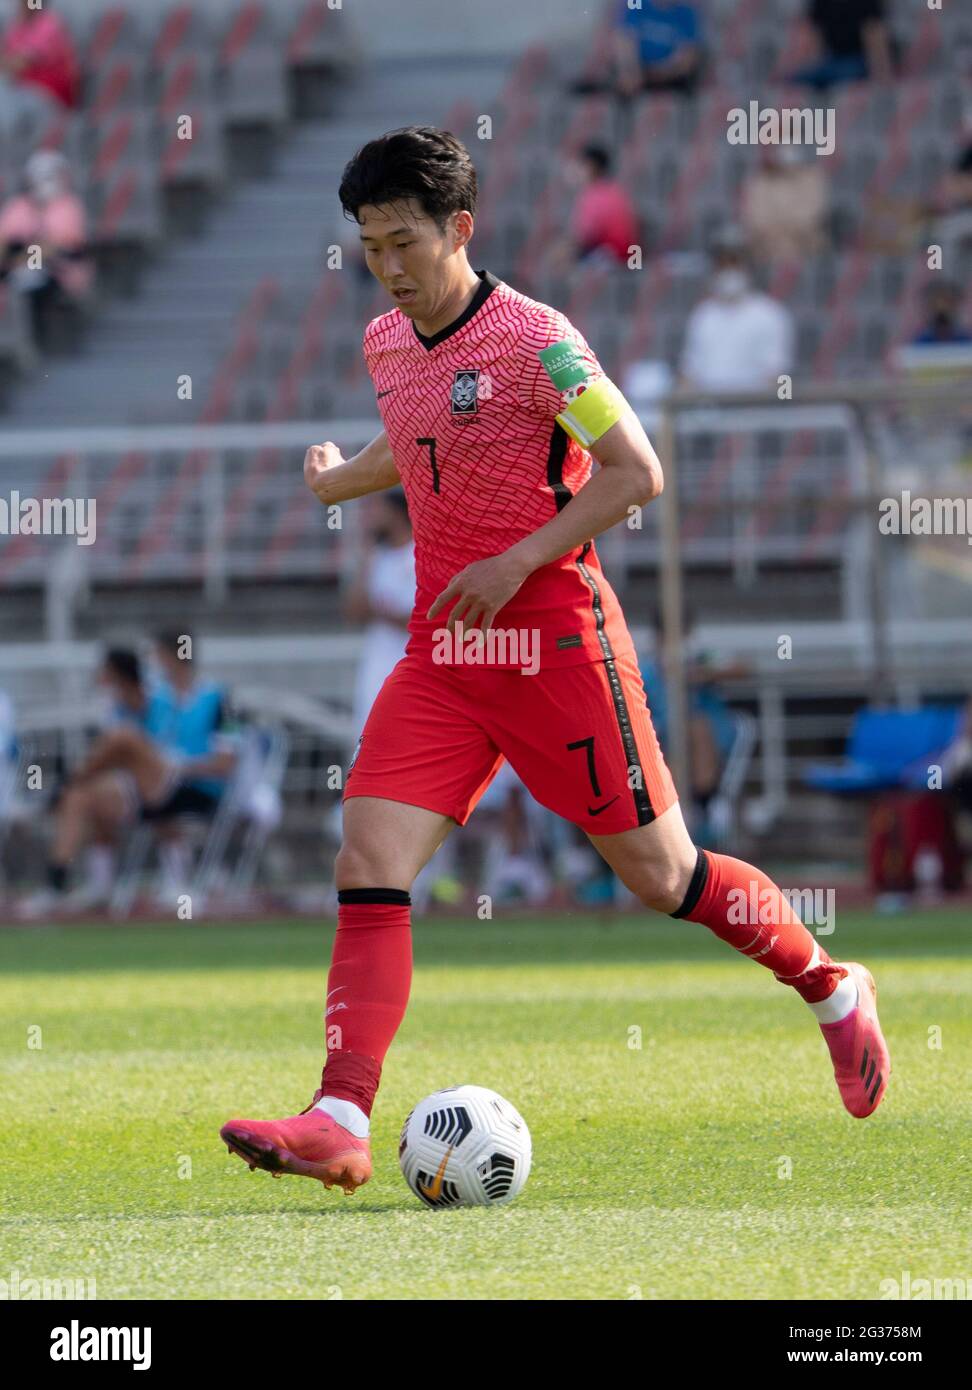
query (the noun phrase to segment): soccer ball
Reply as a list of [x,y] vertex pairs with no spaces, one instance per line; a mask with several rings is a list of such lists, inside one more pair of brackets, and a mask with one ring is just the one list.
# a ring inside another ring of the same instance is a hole
[[532,1144],[527,1124],[511,1104],[492,1090],[472,1084],[438,1090],[418,1103],[404,1122],[399,1143],[399,1162],[409,1188],[429,1207],[493,1206],[509,1202],[524,1188],[531,1166]]

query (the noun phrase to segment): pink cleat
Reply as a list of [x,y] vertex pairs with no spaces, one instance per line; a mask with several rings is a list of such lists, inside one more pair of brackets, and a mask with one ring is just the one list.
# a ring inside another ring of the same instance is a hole
[[889,1051],[883,1036],[877,1014],[876,1001],[877,993],[873,978],[868,970],[859,963],[846,963],[844,967],[855,980],[858,990],[858,1003],[847,1017],[838,1022],[820,1025],[834,1064],[835,1078],[845,1107],[855,1118],[863,1118],[873,1113],[883,1098],[891,1068]]
[[300,1114],[277,1121],[230,1120],[219,1130],[230,1151],[236,1153],[248,1163],[251,1169],[260,1168],[277,1176],[286,1173],[319,1179],[327,1188],[337,1184],[347,1193],[352,1193],[372,1176],[372,1167],[369,1138],[357,1138],[330,1116],[312,1106]]

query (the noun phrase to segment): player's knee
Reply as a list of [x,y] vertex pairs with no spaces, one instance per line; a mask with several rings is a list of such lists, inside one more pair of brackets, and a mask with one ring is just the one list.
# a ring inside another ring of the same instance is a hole
[[644,905],[658,912],[669,914],[677,910],[684,899],[690,872],[677,861],[668,860],[656,862],[649,862],[642,867],[637,885],[633,889]]
[[335,884],[337,889],[379,887],[398,887],[408,890],[410,882],[403,881],[407,876],[386,847],[345,839],[338,852],[335,861]]

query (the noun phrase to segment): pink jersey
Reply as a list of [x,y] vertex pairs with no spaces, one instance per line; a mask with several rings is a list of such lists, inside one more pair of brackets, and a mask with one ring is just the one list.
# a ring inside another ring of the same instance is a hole
[[[486,272],[478,272],[482,284],[461,317],[429,339],[397,308],[369,323],[364,336],[364,351],[385,429],[407,497],[415,541],[417,599],[410,624],[409,652],[431,654],[434,631],[444,626],[449,607],[430,620],[424,616],[432,602],[458,572],[473,561],[499,554],[552,519],[590,477],[592,459],[555,421],[564,401],[539,358],[540,351],[566,340],[580,350],[593,378],[604,374],[587,343],[562,314],[519,293]],[[617,598],[605,579],[592,540],[533,572],[494,620],[494,627],[538,632],[541,667],[605,660],[633,648]]]

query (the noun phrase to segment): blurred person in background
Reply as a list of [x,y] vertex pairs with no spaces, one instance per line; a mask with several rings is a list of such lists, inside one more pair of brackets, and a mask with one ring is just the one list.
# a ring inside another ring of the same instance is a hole
[[497,905],[507,905],[521,901],[531,906],[539,906],[547,901],[552,885],[541,851],[541,837],[557,842],[560,836],[549,833],[559,818],[535,801],[508,762],[504,762],[480,800],[476,810],[477,829],[481,822],[485,831],[486,847],[480,876],[482,884],[489,884],[489,895]]
[[740,218],[750,254],[759,262],[790,260],[813,255],[825,247],[829,191],[824,161],[815,157],[805,158],[801,147],[793,145],[760,146],[760,167],[745,179],[741,192]]
[[[21,903],[21,914],[29,918],[57,910],[78,911],[108,904],[115,879],[117,847],[122,834],[137,818],[137,792],[129,773],[111,769],[89,779],[69,778],[54,803],[54,837],[47,867],[47,887]],[[108,701],[106,724],[109,729],[132,726],[143,730],[150,735],[166,722],[168,701],[163,691],[146,687],[139,658],[133,650],[117,647],[106,650],[95,680]],[[68,891],[68,869],[85,846],[85,879],[74,891]]]
[[915,346],[945,344],[968,345],[972,342],[972,337],[960,320],[962,296],[958,286],[952,281],[942,278],[936,273],[925,288],[925,324],[912,340]]
[[[719,683],[747,674],[746,665],[736,662],[717,663],[713,655],[699,644],[694,616],[687,613],[685,627],[685,676],[688,704],[688,753],[691,806],[696,835],[705,840],[707,807],[718,791],[736,736],[736,723]],[[653,653],[641,660],[640,665],[648,706],[657,736],[664,752],[669,753],[668,696],[663,661],[663,633],[660,611],[655,611],[653,624],[655,639]]]
[[0,688],[0,899],[2,895],[5,878],[2,853],[7,829],[13,816],[14,803],[18,789],[17,780],[20,752],[16,731],[15,715],[13,703],[6,691]]
[[62,106],[70,109],[78,106],[80,99],[80,68],[71,34],[66,24],[53,10],[55,0],[44,0],[43,6],[36,0],[19,0],[14,17],[0,37],[0,71],[13,81],[39,88]]
[[626,3],[621,3],[614,44],[617,67],[617,90],[624,95],[631,96],[642,90],[691,92],[698,81],[702,68],[701,23],[697,5],[673,0],[643,0],[638,7],[632,8]]
[[972,817],[972,697],[966,706],[958,735],[942,756],[942,767],[944,783],[964,813]]
[[4,815],[14,790],[13,779],[19,756],[19,745],[16,732],[14,705],[6,691],[0,688],[0,820]]
[[16,735],[14,708],[13,703],[6,691],[0,688],[0,764],[11,762],[16,756],[18,745]]
[[413,538],[404,490],[396,488],[368,499],[369,507],[364,543],[360,551],[357,571],[345,598],[343,615],[349,624],[363,629],[363,641],[356,676],[353,709],[354,738],[358,737],[383,681],[404,654],[408,639],[408,624],[415,600],[415,571]]
[[610,155],[602,145],[589,144],[569,166],[568,178],[579,190],[571,215],[569,236],[560,243],[553,254],[558,264],[565,265],[572,260],[581,262],[596,258],[620,265],[626,265],[632,246],[639,243],[638,217],[630,194],[613,175]]
[[[162,674],[149,693],[142,685],[139,668],[112,652],[99,677],[115,701],[115,722],[99,737],[79,769],[70,778],[57,804],[54,841],[47,864],[47,895],[35,895],[22,905],[22,915],[30,917],[91,906],[83,888],[70,896],[68,882],[72,863],[96,825],[102,837],[95,843],[110,844],[119,828],[137,818],[153,824],[159,835],[166,901],[187,890],[188,856],[175,820],[184,815],[212,816],[217,810],[237,754],[229,733],[225,699],[219,685],[196,678],[192,661],[181,656],[187,635],[166,631],[158,633],[153,647]],[[114,869],[102,865],[94,869],[97,888],[103,893]]]
[[744,237],[738,229],[728,227],[715,244],[710,292],[690,311],[681,363],[682,384],[691,389],[719,392],[776,390],[779,376],[790,371],[793,359],[794,329],[792,315],[786,307],[754,286],[746,257]]
[[[75,315],[92,288],[95,267],[86,246],[87,220],[82,202],[72,190],[68,162],[59,151],[38,150],[26,161],[24,191],[11,197],[0,209],[0,278],[27,297],[30,304],[33,335],[36,345],[42,350],[53,341],[53,318],[59,314],[74,311]],[[39,264],[31,264],[36,252],[31,248],[40,248]]]
[[815,56],[809,63],[792,74],[789,79],[821,89],[843,82],[869,79],[888,83],[894,76],[893,47],[887,22],[885,0],[808,0],[803,21],[803,43]]

